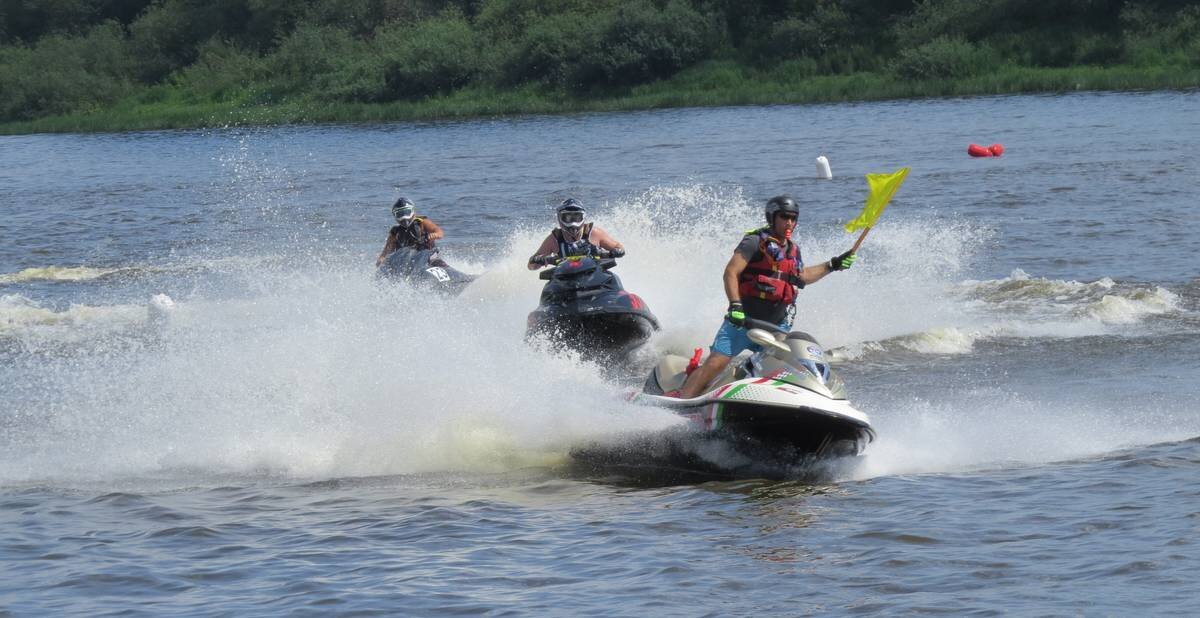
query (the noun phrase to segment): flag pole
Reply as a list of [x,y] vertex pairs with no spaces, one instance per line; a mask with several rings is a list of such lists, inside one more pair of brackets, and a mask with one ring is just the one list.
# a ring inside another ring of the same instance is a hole
[[864,229],[851,249],[851,253],[857,253],[857,252],[871,228],[870,225]]

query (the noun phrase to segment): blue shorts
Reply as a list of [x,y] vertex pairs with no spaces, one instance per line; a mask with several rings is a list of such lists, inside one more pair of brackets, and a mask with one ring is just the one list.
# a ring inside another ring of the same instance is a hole
[[[732,357],[747,349],[757,353],[762,347],[751,342],[747,335],[748,329],[736,326],[727,320],[723,320],[721,327],[718,331],[711,346],[709,351]],[[789,325],[785,322],[780,324],[780,327],[787,329]]]

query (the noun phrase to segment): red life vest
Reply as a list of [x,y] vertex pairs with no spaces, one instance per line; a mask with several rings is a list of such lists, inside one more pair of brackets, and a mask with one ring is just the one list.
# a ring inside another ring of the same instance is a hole
[[794,286],[803,287],[800,271],[802,264],[799,251],[796,245],[789,240],[784,242],[781,249],[779,240],[770,235],[770,228],[765,227],[751,232],[746,235],[756,235],[759,239],[759,250],[739,276],[739,293],[742,299],[759,299],[773,304],[790,305],[795,301],[796,291]]

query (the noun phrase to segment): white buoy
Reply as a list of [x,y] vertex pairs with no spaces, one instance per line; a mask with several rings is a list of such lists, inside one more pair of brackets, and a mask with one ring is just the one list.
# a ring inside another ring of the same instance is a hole
[[830,165],[828,159],[823,155],[816,157],[817,177],[823,179],[832,179],[832,175]]

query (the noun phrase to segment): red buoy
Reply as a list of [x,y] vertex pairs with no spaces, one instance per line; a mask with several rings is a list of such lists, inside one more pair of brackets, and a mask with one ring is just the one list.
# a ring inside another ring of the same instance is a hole
[[1002,156],[1004,151],[1004,147],[1000,144],[996,143],[991,145],[988,149],[994,156],[998,157]]
[[993,152],[987,148],[973,143],[968,146],[967,153],[973,157],[990,157],[994,156]]

